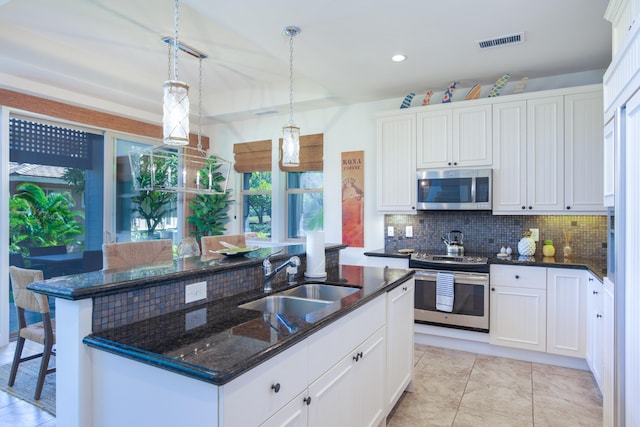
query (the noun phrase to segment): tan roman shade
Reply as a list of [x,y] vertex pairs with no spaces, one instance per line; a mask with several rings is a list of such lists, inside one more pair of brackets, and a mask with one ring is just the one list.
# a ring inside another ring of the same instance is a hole
[[233,150],[234,152],[234,168],[237,172],[241,173],[263,171],[272,171],[272,140],[261,140],[263,141],[258,141],[234,144]]
[[[309,135],[300,136],[300,165],[297,167],[283,167],[282,164],[281,154],[278,156],[280,157],[279,164],[281,170],[288,172],[311,171],[323,171],[323,134],[315,134]],[[283,141],[281,137],[279,140],[279,153],[282,153],[282,147]]]

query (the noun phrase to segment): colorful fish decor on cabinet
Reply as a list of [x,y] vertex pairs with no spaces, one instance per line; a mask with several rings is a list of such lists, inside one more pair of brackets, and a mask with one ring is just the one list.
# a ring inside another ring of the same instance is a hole
[[400,109],[408,108],[411,106],[411,102],[413,98],[415,95],[416,94],[412,92],[406,96],[402,102]]
[[424,100],[423,98],[422,104],[423,106],[428,105],[430,104],[431,96],[433,93],[433,91],[432,90],[428,90],[425,95]]
[[476,83],[469,91],[465,98],[465,100],[470,100],[477,99],[480,97],[481,87],[479,83]]
[[515,94],[521,93],[523,92],[528,81],[528,77],[523,77],[525,78],[522,78],[515,88],[513,92]]
[[511,75],[507,73],[498,79],[493,86],[490,91],[488,96],[491,97],[497,97],[509,79]]
[[442,103],[448,103],[452,101],[452,99],[453,93],[456,87],[459,82],[456,81],[455,80],[445,92],[442,99]]

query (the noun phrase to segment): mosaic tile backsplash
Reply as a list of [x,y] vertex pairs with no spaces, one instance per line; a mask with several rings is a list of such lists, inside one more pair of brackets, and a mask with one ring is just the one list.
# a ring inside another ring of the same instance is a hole
[[[539,228],[540,240],[537,244],[536,253],[540,253],[544,240],[552,240],[557,251],[561,251],[565,243],[564,232],[571,232],[571,245],[574,256],[582,258],[597,258],[606,257],[607,239],[607,222],[606,215],[599,216],[567,215],[511,216],[493,215],[487,211],[437,211],[433,212],[421,212],[416,215],[385,215],[385,249],[390,250],[412,248],[419,252],[446,254],[446,247],[440,238],[453,230],[460,230],[464,235],[464,254],[477,254],[492,255],[498,252],[502,246],[510,246],[517,254],[517,245],[524,231],[533,228]],[[388,237],[386,231],[388,226],[394,226],[395,237]],[[406,226],[413,226],[413,237],[405,237]]]
[[[205,302],[216,300],[260,288],[263,283],[263,274],[261,265],[256,266],[219,271],[204,272],[185,279],[162,283],[158,281],[157,285],[146,287],[122,293],[94,298],[93,303],[93,332],[99,332],[145,320],[154,317],[201,305]],[[185,286],[200,281],[207,281],[207,299],[185,304]],[[339,250],[326,251],[325,258],[326,273],[334,273],[339,267]],[[301,263],[296,277],[299,281],[303,281],[306,268],[306,255],[300,255]],[[286,276],[284,270],[274,278],[272,285],[277,288],[286,284]]]

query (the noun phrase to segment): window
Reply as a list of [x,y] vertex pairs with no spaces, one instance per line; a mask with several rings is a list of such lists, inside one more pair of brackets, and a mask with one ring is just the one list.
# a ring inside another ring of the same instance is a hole
[[270,171],[243,173],[242,198],[242,211],[243,227],[244,233],[251,233],[253,238],[266,239],[271,238],[272,234],[271,226],[272,212],[272,180]]
[[112,217],[113,225],[109,228],[115,231],[115,241],[119,242],[134,241],[152,238],[172,239],[176,244],[180,239],[179,220],[178,213],[181,205],[176,193],[157,191],[135,191],[133,177],[130,164],[129,151],[149,145],[138,141],[133,141],[116,138],[116,171],[114,175],[115,183],[115,213]]
[[288,172],[286,183],[286,204],[287,238],[292,239],[304,238],[306,231],[319,230],[323,229],[323,172],[310,171],[308,172]]

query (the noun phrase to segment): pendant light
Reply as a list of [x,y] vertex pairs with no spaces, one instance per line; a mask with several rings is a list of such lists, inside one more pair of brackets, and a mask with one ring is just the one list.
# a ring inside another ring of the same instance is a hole
[[173,72],[163,84],[164,91],[163,106],[163,142],[168,145],[177,146],[184,146],[189,144],[189,103],[188,94],[189,86],[178,79],[178,53],[180,46],[178,39],[179,25],[179,0],[175,0],[174,17],[174,37],[173,41],[170,45],[170,51],[173,55],[173,67],[171,67],[171,55],[169,62],[169,67]]
[[299,158],[300,144],[299,140],[300,132],[300,128],[294,124],[293,119],[293,38],[300,33],[300,28],[293,26],[284,27],[283,33],[290,38],[290,61],[289,65],[290,75],[289,108],[290,115],[288,124],[283,127],[282,163],[283,167],[298,167],[300,162]]

